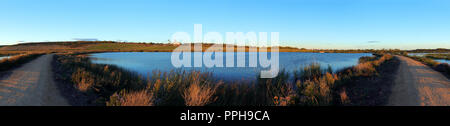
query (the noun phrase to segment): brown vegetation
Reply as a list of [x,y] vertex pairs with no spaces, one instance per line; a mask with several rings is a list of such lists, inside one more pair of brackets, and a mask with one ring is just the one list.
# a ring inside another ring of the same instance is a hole
[[362,63],[356,66],[351,69],[344,69],[337,73],[340,79],[336,82],[336,86],[334,90],[335,95],[337,95],[333,97],[341,100],[334,100],[335,104],[348,105],[369,106],[386,105],[388,101],[391,91],[392,86],[394,85],[395,75],[397,71],[399,64],[399,60],[390,55],[384,55],[384,56],[376,58],[377,60]]
[[205,84],[200,85],[200,82],[198,81],[194,81],[189,87],[185,89],[182,96],[183,96],[185,103],[186,106],[203,106],[211,103],[215,101],[216,99],[212,96],[215,94],[217,86],[212,86]]
[[154,105],[154,101],[153,94],[147,90],[135,91],[133,91],[129,92],[124,90],[119,93],[116,93],[111,96],[109,101],[105,104],[108,106],[152,106]]
[[446,54],[441,53],[439,54],[426,54],[425,57],[433,59],[441,59],[450,60],[450,53],[444,53]]
[[[93,64],[88,59],[83,57],[69,56],[63,56],[55,55],[54,71],[57,80],[64,84],[71,84],[71,86],[62,88],[68,88],[68,92],[72,91],[73,96],[78,98],[68,98],[71,99],[76,99],[80,101],[86,101],[87,103],[81,105],[105,105],[110,96],[111,96],[115,93],[125,90],[129,91],[129,92],[141,89],[146,87],[146,83],[145,83],[143,78],[132,72],[113,66]],[[74,91],[70,89],[70,88],[77,89]]]

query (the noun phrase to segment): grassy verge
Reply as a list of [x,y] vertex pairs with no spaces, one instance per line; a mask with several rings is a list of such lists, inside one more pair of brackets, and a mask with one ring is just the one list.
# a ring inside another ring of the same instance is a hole
[[139,76],[135,73],[119,68],[115,66],[101,65],[94,64],[90,62],[88,58],[79,56],[71,56],[55,55],[53,64],[55,75],[56,80],[62,84],[58,85],[68,94],[64,94],[67,98],[71,100],[73,105],[105,105],[110,96],[117,92],[124,90],[134,91],[145,87],[146,83],[143,78]]
[[395,77],[398,67],[400,63],[399,59],[395,58],[390,55],[383,55],[385,56],[375,58],[377,59],[375,60],[361,63],[354,67],[340,71],[338,75],[340,79],[336,84],[334,91],[335,104],[347,105],[368,106],[373,106],[386,105],[390,95],[393,84],[394,86]]
[[[174,70],[167,72],[154,71],[151,77],[143,77],[133,72],[125,70],[115,66],[109,65],[93,64],[87,57],[68,55],[56,55],[54,65],[57,78],[65,88],[68,95],[73,100],[75,105],[96,105],[119,106],[201,106],[209,105],[216,106],[236,106],[240,105],[263,106],[280,106],[299,105],[303,106],[330,105],[382,105],[390,89],[390,81],[386,74],[395,71],[396,65],[395,60],[391,55],[386,55],[362,59],[359,65],[334,73],[329,68],[323,69],[316,63],[298,70],[293,73],[282,71],[276,78],[268,79],[259,79],[254,82],[229,82],[225,83],[212,77],[210,73],[206,72]],[[367,97],[383,97],[377,99]],[[384,84],[385,86],[379,87]]]
[[0,56],[11,56],[16,55],[29,53],[25,51],[0,51]]
[[420,62],[421,62],[435,70],[442,73],[442,74],[448,78],[450,78],[450,65],[446,63],[440,63],[430,58],[417,56],[406,56],[409,57]]
[[426,54],[425,57],[433,59],[441,59],[450,60],[450,54],[448,53],[444,54]]
[[4,71],[8,70],[21,66],[21,65],[26,63],[42,55],[43,54],[22,54],[18,55],[12,56],[11,57],[0,60],[0,71]]

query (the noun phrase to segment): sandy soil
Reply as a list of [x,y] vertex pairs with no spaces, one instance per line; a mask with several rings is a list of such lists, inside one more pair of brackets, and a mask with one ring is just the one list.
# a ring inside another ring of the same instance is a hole
[[65,106],[70,104],[67,101],[61,94],[56,85],[54,81],[53,74],[51,68],[51,63],[53,55],[44,55],[16,69],[9,71],[7,75],[0,77],[0,106]]
[[395,84],[393,87],[391,97],[390,95],[388,106],[450,106],[450,82],[445,76],[440,73],[421,63],[412,59],[402,56],[396,56],[401,61],[396,77]]

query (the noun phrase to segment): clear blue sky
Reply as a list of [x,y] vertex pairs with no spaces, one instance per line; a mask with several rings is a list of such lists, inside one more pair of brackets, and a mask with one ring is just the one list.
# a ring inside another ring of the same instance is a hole
[[450,48],[450,0],[295,0],[200,0],[119,0],[60,0],[0,0],[0,45],[13,44],[23,41],[66,41],[75,38],[95,38],[101,40],[116,40],[166,42],[174,32],[180,31],[193,32],[193,24],[203,24],[203,32],[215,31],[223,33],[228,32],[280,32],[280,39],[282,45],[310,48],[399,48],[403,49],[424,48]]

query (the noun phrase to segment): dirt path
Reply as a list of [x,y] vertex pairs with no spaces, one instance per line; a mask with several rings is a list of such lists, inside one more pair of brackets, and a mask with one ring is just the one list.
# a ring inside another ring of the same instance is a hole
[[402,56],[396,56],[401,62],[396,77],[395,84],[392,90],[392,94],[389,100],[388,106],[450,106],[450,81],[444,76],[440,73],[421,63],[412,59]]
[[13,70],[8,74],[0,78],[0,106],[62,106],[69,105],[67,101],[61,96],[60,92],[57,88],[53,76],[51,69],[51,63],[53,55],[44,55],[30,62],[25,64],[18,68]]

